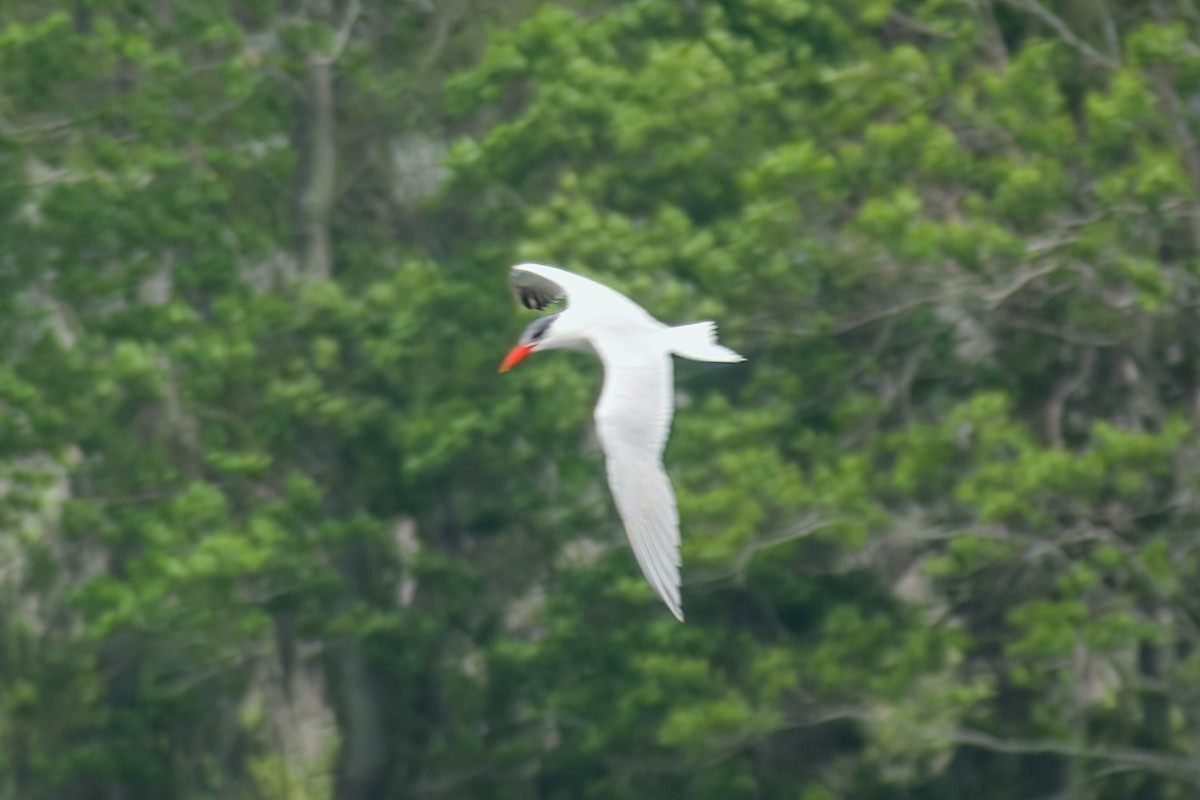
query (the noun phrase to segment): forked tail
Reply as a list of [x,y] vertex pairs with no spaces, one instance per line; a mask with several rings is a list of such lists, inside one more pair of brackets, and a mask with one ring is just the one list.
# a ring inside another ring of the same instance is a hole
[[699,361],[716,362],[740,362],[746,360],[743,356],[716,342],[717,330],[714,322],[706,321],[668,328],[665,332],[671,352],[681,357]]

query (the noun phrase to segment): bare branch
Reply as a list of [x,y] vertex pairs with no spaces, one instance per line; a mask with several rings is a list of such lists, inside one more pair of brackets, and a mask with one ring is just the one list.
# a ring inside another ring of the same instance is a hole
[[334,46],[329,54],[313,56],[314,61],[326,65],[331,65],[339,59],[349,44],[351,33],[361,13],[361,7],[360,0],[349,0],[343,20],[336,37]]
[[1011,328],[1022,329],[1050,336],[1072,344],[1103,348],[1115,347],[1119,344],[1118,340],[1084,332],[1074,331],[1030,318],[1024,319],[1008,319],[1000,318],[999,323]]
[[[1027,244],[1026,251],[1027,255],[1032,258],[1038,257],[1075,243],[1079,238],[1070,232],[1090,225],[1103,219],[1106,212],[1097,212],[1086,216],[1063,220],[1058,223],[1058,229],[1051,235],[1032,240]],[[1142,213],[1143,209],[1139,207],[1130,209],[1137,213]]]
[[1000,0],[1011,7],[1024,10],[1041,20],[1055,31],[1063,41],[1094,62],[1109,69],[1116,69],[1120,66],[1118,62],[1102,53],[1089,44],[1071,30],[1062,19],[1055,15],[1035,0]]
[[991,305],[999,305],[1018,293],[1033,281],[1057,271],[1063,266],[1059,263],[1054,263],[1046,266],[1028,271],[1019,275],[1009,285],[984,294],[983,298]]
[[300,209],[305,242],[302,261],[306,277],[312,280],[323,280],[330,277],[332,270],[332,257],[329,224],[337,173],[337,154],[335,144],[335,119],[332,70],[331,61],[314,58],[309,66],[312,82],[309,104],[310,121],[308,163],[308,180],[300,199]]
[[871,719],[871,714],[868,710],[854,706],[830,706],[830,707],[818,709],[801,717],[789,719],[779,730],[796,730],[817,727],[833,722],[846,720],[867,721]]
[[951,299],[957,295],[949,291],[935,294],[919,297],[891,306],[871,312],[859,318],[842,323],[832,331],[836,334],[846,333],[884,319],[902,314],[925,305]]
[[68,117],[58,117],[42,122],[19,127],[13,124],[7,117],[0,113],[0,135],[15,141],[27,141],[39,135],[56,134],[73,127],[76,123],[75,119]]
[[417,66],[417,71],[421,74],[427,73],[438,61],[443,53],[450,34],[456,24],[461,21],[468,11],[467,4],[440,3],[436,9],[430,5],[429,12],[436,13],[435,27],[432,41]]
[[1093,0],[1093,5],[1097,8],[1098,14],[1102,21],[1102,25],[1110,56],[1115,62],[1121,60],[1121,46],[1113,16],[1106,0]]
[[806,537],[831,525],[833,521],[814,518],[810,518],[800,523],[793,531],[771,539],[755,541],[748,544],[733,561],[731,569],[708,575],[685,582],[688,586],[708,584],[741,576],[754,557],[762,551]]
[[[1194,187],[1200,191],[1200,149],[1195,138],[1192,134],[1183,103],[1170,80],[1160,73],[1156,72],[1152,76],[1152,82],[1170,121],[1172,133],[1181,152],[1181,158]],[[1193,241],[1200,246],[1200,223],[1193,216],[1191,225]]]
[[926,37],[943,39],[948,38],[947,34],[942,33],[926,23],[899,11],[893,10],[889,16],[888,21],[917,34]]
[[1063,446],[1062,422],[1066,401],[1087,382],[1092,373],[1096,358],[1096,348],[1084,347],[1077,370],[1071,375],[1065,377],[1058,382],[1050,396],[1043,411],[1044,433],[1048,442],[1055,447]]
[[1100,761],[1125,768],[1167,775],[1186,781],[1194,786],[1200,786],[1200,760],[1129,747],[1089,747],[1064,741],[1005,739],[981,731],[969,729],[959,729],[954,732],[952,740],[955,744],[971,746],[1005,754],[1049,754]]

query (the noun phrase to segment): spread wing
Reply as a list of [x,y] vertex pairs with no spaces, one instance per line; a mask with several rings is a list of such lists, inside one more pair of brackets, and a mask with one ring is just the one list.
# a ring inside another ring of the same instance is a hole
[[509,274],[509,286],[519,303],[526,308],[533,310],[542,310],[551,304],[560,300],[569,302],[568,289],[560,282],[551,277],[553,268],[543,267],[532,269],[535,265],[519,265],[513,267]]
[[673,377],[670,353],[615,330],[608,335],[593,338],[592,343],[605,366],[604,386],[595,411],[597,432],[605,452],[609,485],[631,546],[644,575],[675,617],[683,621],[680,592],[679,519],[673,490],[662,464],[662,454],[668,437],[673,413]]
[[509,286],[519,303],[531,310],[542,310],[553,303],[563,301],[572,307],[594,315],[610,316],[641,320],[651,320],[650,315],[635,302],[619,292],[595,281],[559,268],[538,264],[524,263],[513,266],[509,274]]

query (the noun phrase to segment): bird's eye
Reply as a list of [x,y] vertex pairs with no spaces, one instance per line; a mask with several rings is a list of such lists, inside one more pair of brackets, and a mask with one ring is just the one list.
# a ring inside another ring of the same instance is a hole
[[538,342],[546,336],[551,327],[553,321],[559,315],[555,314],[537,320],[527,327],[523,334],[523,341],[530,344]]

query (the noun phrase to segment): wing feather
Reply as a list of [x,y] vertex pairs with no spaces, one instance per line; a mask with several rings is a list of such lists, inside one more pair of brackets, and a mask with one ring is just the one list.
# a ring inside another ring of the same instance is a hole
[[681,606],[680,584],[679,529],[675,500],[669,480],[660,464],[644,455],[619,450],[606,457],[610,488],[624,524],[630,545],[646,579],[674,616],[682,622],[684,618]]
[[569,301],[566,287],[537,271],[528,270],[523,264],[512,268],[509,274],[509,286],[518,302],[527,309],[542,310],[557,301]]
[[632,549],[645,577],[673,614],[682,621],[680,587],[679,522],[675,495],[661,461],[673,414],[673,372],[669,353],[636,340],[626,331],[613,330],[591,342],[605,365],[605,382],[595,413],[598,435],[604,448],[610,488]]
[[640,305],[614,289],[585,277],[554,267],[539,264],[525,263],[512,266],[509,275],[509,286],[518,302],[528,309],[541,310],[556,302],[564,301],[571,307],[588,316],[622,318],[639,323],[652,323],[661,327]]

